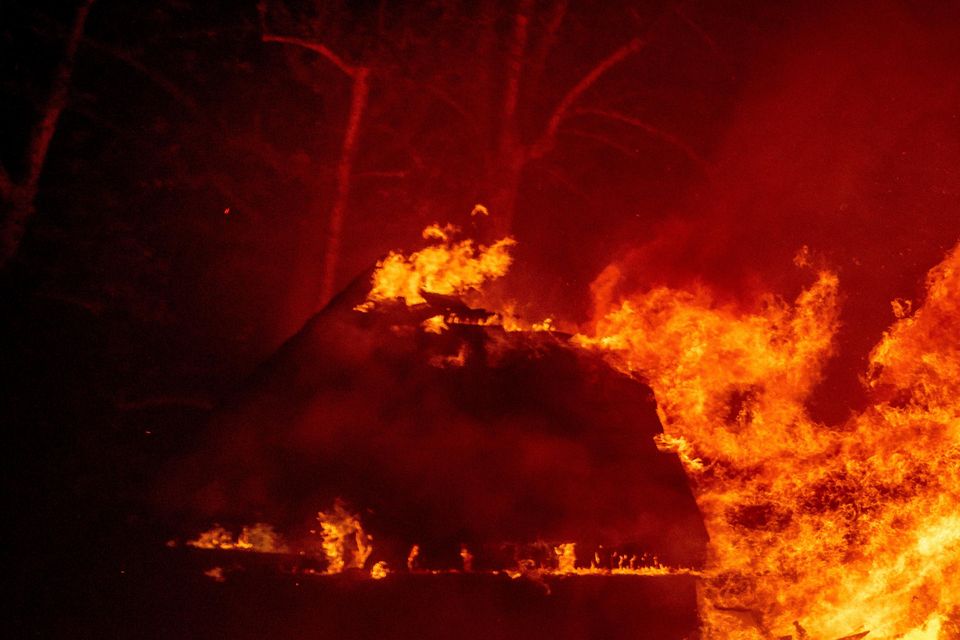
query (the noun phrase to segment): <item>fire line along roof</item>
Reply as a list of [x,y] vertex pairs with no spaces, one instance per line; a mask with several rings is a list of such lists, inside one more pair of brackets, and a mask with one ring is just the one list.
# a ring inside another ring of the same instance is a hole
[[617,547],[676,566],[700,567],[705,557],[706,532],[677,456],[657,450],[652,439],[662,430],[649,387],[612,369],[598,356],[570,344],[563,335],[546,332],[506,332],[502,327],[454,323],[438,333],[425,330],[423,321],[439,314],[471,314],[459,300],[432,296],[424,306],[384,305],[363,314],[353,309],[366,293],[369,281],[361,277],[269,359],[243,389],[215,415],[201,447],[174,466],[162,493],[167,504],[202,521],[269,521],[283,531],[307,530],[317,512],[339,498],[362,513],[365,529],[373,534],[378,552],[402,565],[411,544],[418,544],[425,564],[443,568],[460,565],[459,545],[468,544],[480,554],[507,543],[562,542]]

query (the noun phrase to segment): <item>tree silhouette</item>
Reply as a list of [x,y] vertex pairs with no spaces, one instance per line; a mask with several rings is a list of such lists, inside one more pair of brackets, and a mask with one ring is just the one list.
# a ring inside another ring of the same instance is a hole
[[50,146],[56,132],[60,117],[67,105],[75,62],[83,36],[87,19],[94,0],[83,0],[76,12],[62,56],[55,70],[49,95],[40,112],[40,116],[30,136],[24,162],[25,168],[18,179],[0,163],[0,199],[3,205],[0,233],[0,269],[4,268],[18,252],[26,227],[36,210],[35,204],[44,167]]

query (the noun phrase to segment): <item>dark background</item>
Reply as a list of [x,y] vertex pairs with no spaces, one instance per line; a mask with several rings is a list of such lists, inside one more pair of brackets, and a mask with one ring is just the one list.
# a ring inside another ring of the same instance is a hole
[[[254,2],[98,1],[93,5],[61,118],[42,175],[33,218],[19,252],[1,273],[4,472],[13,524],[2,533],[20,590],[14,606],[42,606],[35,596],[94,567],[116,567],[145,540],[163,540],[151,518],[146,493],[162,463],[191,449],[209,411],[320,306],[324,243],[349,99],[349,80],[327,60],[299,48],[261,41],[263,26]],[[610,70],[576,101],[578,108],[630,116],[632,124],[584,112],[563,122],[551,151],[523,167],[510,229],[519,242],[512,272],[497,289],[534,320],[549,314],[571,326],[587,325],[593,312],[589,284],[606,265],[617,262],[625,274],[620,293],[700,280],[747,309],[764,290],[792,298],[811,276],[791,264],[794,253],[806,243],[818,263],[838,270],[844,297],[839,353],[810,404],[815,416],[835,426],[863,399],[858,379],[866,354],[892,319],[888,300],[921,295],[923,274],[960,238],[960,2],[652,2],[572,2],[550,48],[543,40],[554,3],[531,3],[529,70],[520,85],[515,122],[520,142],[536,140],[561,97],[596,64],[633,37],[643,37],[645,47]],[[419,247],[419,231],[431,222],[469,224],[468,211],[495,191],[503,162],[501,100],[518,4],[438,2],[266,3],[269,30],[312,39],[374,70],[355,160],[336,281],[341,286],[390,249]],[[31,130],[41,112],[76,7],[69,2],[2,2],[0,8],[0,160],[13,176],[21,172]]]

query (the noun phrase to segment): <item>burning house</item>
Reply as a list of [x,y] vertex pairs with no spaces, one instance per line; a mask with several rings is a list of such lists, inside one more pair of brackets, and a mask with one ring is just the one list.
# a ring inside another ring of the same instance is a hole
[[[336,298],[283,347],[213,419],[207,444],[164,476],[161,504],[178,506],[175,521],[221,523],[186,543],[223,572],[221,552],[232,552],[234,568],[217,577],[235,576],[258,553],[291,573],[288,579],[329,581],[340,573],[383,579],[356,597],[400,599],[413,618],[372,628],[378,637],[471,637],[493,632],[470,611],[491,596],[533,598],[530,611],[519,608],[497,631],[530,637],[637,636],[636,624],[622,621],[659,612],[663,617],[645,632],[650,637],[691,634],[697,627],[695,576],[705,563],[707,535],[677,455],[654,445],[663,435],[650,388],[638,378],[616,371],[601,357],[545,324],[524,328],[508,317],[469,307],[459,297],[507,270],[507,242],[475,249],[470,241],[456,242],[434,226],[423,234],[437,243],[409,257],[393,254]],[[589,601],[599,609],[577,621],[531,631],[531,611],[570,606],[569,599]],[[640,611],[595,601],[611,588],[605,582],[619,583],[644,595]],[[424,594],[452,587],[457,593],[429,598]]]
[[12,595],[9,636],[36,638],[750,640],[959,640],[960,632],[960,8],[956,2],[690,2],[537,0],[400,2],[43,0],[0,7],[0,200],[0,351],[5,383],[0,402],[13,523],[4,533]]

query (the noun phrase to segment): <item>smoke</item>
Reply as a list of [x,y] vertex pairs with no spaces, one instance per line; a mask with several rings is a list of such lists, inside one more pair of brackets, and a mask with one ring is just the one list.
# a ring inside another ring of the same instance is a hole
[[838,422],[863,399],[858,377],[864,370],[866,354],[893,318],[889,302],[896,298],[916,299],[923,275],[960,238],[960,118],[960,85],[953,62],[957,58],[956,5],[910,7],[900,3],[848,3],[826,10],[794,10],[784,31],[764,44],[722,144],[714,156],[710,179],[656,227],[653,237],[630,248],[599,275],[593,285],[596,313],[604,313],[617,298],[663,284],[682,288],[697,283],[708,285],[719,298],[749,306],[769,291],[790,299],[815,277],[809,269],[796,268],[793,257],[807,245],[812,267],[827,266],[839,273],[843,302],[838,356],[830,365],[810,408],[824,420]]

